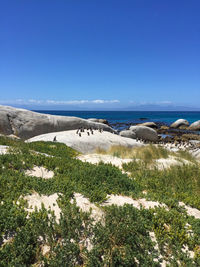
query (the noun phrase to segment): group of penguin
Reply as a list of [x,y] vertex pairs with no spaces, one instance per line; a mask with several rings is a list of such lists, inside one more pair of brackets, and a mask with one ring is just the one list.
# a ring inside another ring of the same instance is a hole
[[[76,132],[77,135],[78,133],[79,137],[81,137],[81,133],[84,133],[86,131],[88,136],[90,136],[91,133],[93,135],[94,134],[94,130],[95,130],[97,129],[89,128],[86,129],[82,127],[80,128],[78,128]],[[99,128],[98,130],[101,134],[103,131],[103,129]],[[53,140],[53,142],[56,142],[57,141],[56,136],[55,136]]]
[[[91,128],[92,127],[85,129],[87,128],[80,127],[82,128],[78,128],[76,132],[77,135],[78,133],[79,137],[81,137],[81,133],[84,133],[86,131],[88,136],[90,136],[91,133],[93,136],[94,132],[95,129]],[[98,130],[101,134],[103,131],[103,129],[99,128]]]
[[170,142],[166,142],[165,140],[161,140],[156,142],[153,142],[137,138],[136,137],[136,141],[144,144],[156,144],[171,148],[176,147],[180,149],[198,149],[198,147],[196,145],[189,142],[183,141],[174,140]]

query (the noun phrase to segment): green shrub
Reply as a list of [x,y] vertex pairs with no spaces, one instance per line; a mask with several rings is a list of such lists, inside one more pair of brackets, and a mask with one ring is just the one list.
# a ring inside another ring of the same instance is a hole
[[129,205],[125,205],[122,207],[113,206],[106,208],[105,224],[98,223],[94,228],[94,232],[93,243],[94,247],[90,253],[89,261],[87,266],[158,266],[160,265],[153,260],[158,259],[158,255],[154,248],[154,245],[149,235],[149,232],[151,228],[151,214],[146,210],[139,210]]
[[173,199],[177,201],[182,201],[196,208],[200,209],[200,197],[199,199],[200,191],[200,168],[198,164],[192,165],[174,166],[168,169],[162,170],[154,169],[150,170],[141,162],[132,161],[134,162],[122,165],[126,171],[130,171],[135,178],[135,182],[139,184],[143,188],[141,189],[147,191],[149,197],[163,202],[170,201]]
[[[146,147],[139,156],[140,160],[133,160],[130,164],[123,164],[124,170],[131,172],[132,179],[110,164],[103,164],[93,165],[76,159],[77,152],[66,146],[55,142],[44,142],[26,143],[0,136],[0,144],[10,146],[10,154],[0,155],[0,266],[121,266],[160,266],[158,259],[159,252],[155,250],[154,245],[148,233],[154,231],[156,236],[160,252],[171,266],[178,266],[178,262],[183,266],[200,266],[200,224],[198,220],[187,215],[183,208],[178,206],[179,200],[200,210],[200,168],[198,164],[177,166],[164,171],[148,168],[150,162],[154,159],[168,156],[165,150],[151,146]],[[115,194],[136,197],[143,196],[143,191],[146,192],[145,199],[158,200],[167,204],[169,210],[158,208],[150,210],[138,210],[129,205],[121,207],[112,206],[103,209],[105,213],[105,218],[95,225],[89,214],[80,211],[75,204],[71,204],[70,200],[75,192],[80,193],[94,202],[100,203],[105,200],[109,194]],[[57,222],[54,213],[46,210],[43,205],[42,210],[36,210],[27,216],[27,212],[23,209],[26,205],[23,196],[35,192],[46,195],[61,193],[58,202],[62,212],[59,222]],[[54,178],[46,180],[41,178],[26,176],[25,171],[35,166],[42,166],[54,172]],[[195,259],[190,259],[188,253],[182,250],[186,244],[195,254]],[[121,157],[121,153],[133,153],[120,149],[112,152]],[[43,245],[48,245],[50,249],[46,255],[42,254]],[[86,241],[90,242],[93,249],[89,250]],[[181,157],[189,159],[188,155],[184,153]],[[193,234],[188,234],[188,225]],[[46,156],[40,153],[45,153],[53,157]]]

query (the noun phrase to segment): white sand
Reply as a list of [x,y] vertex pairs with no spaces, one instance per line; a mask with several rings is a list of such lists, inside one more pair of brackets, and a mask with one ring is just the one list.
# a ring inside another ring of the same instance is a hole
[[[154,232],[150,232],[150,234],[149,232],[151,240],[155,243],[154,248],[156,250],[159,252],[159,259],[163,261],[162,262],[160,266],[162,267],[166,267],[167,265],[167,263],[163,258],[162,254],[160,252],[157,240]],[[157,258],[156,260],[153,261],[158,262]]]
[[41,167],[36,166],[31,170],[29,170],[25,171],[25,174],[29,176],[42,177],[40,178],[48,179],[53,178],[54,174],[54,172],[52,171],[50,171],[45,168],[40,166]]
[[185,205],[185,203],[181,202],[179,202],[179,205],[184,207],[186,210],[188,215],[193,216],[197,219],[200,219],[200,211],[198,209],[190,207],[190,206]]
[[155,160],[155,165],[158,169],[163,170],[171,167],[172,166],[176,166],[174,165],[180,166],[184,164],[190,164],[192,163],[184,159],[180,158],[180,160],[176,157],[170,156],[167,158],[162,158]]
[[[110,155],[104,154],[87,154],[83,155],[79,155],[77,158],[80,160],[84,162],[88,162],[94,164],[98,164],[99,162],[110,163],[113,165],[122,169],[122,165],[125,163],[128,163],[132,161],[134,159],[124,159]],[[182,159],[181,158],[181,162],[178,158],[171,156],[169,156],[169,157],[165,159],[165,158],[158,159],[153,162],[152,167],[154,167],[154,166],[161,170],[168,168],[169,168],[172,166],[178,165],[180,166],[184,164],[189,164],[190,162],[186,160]]]
[[103,217],[104,214],[102,210],[94,204],[89,201],[90,200],[86,198],[82,195],[78,193],[75,193],[74,196],[74,198],[69,202],[73,203],[75,199],[76,203],[76,205],[84,212],[90,212],[91,209],[91,216],[94,220],[95,222],[100,221]]
[[80,160],[84,162],[88,162],[94,164],[98,164],[99,162],[110,163],[115,166],[121,168],[124,163],[128,163],[132,161],[132,159],[124,159],[110,155],[104,154],[88,154],[86,155],[81,155],[77,157]]
[[[40,209],[43,202],[45,208],[54,211],[56,218],[57,222],[59,221],[61,210],[57,204],[58,194],[56,193],[49,196],[41,195],[41,197],[38,193],[34,193],[34,194],[23,197],[28,203],[28,212],[34,212],[35,208]],[[149,201],[143,198],[135,200],[130,197],[118,195],[107,195],[108,199],[100,206],[108,206],[113,205],[122,206],[125,204],[129,204],[136,208],[140,209],[142,207],[146,209],[158,207],[163,207],[168,209],[165,204],[154,201]],[[94,220],[94,222],[101,221],[104,217],[104,212],[98,207],[82,195],[78,193],[75,193],[73,199],[71,199],[71,204],[75,200],[78,207],[84,212],[91,212],[91,216]],[[198,209],[189,207],[182,202],[179,202],[179,205],[184,207],[186,210],[188,215],[193,216],[197,219],[200,219],[200,212]]]
[[54,156],[44,153],[32,150],[31,151],[32,153],[38,155],[42,155],[46,157],[54,157]]
[[0,146],[0,155],[4,155],[4,154],[8,153],[9,146],[1,145]]
[[166,205],[158,202],[152,201],[148,201],[145,199],[140,199],[134,200],[130,197],[118,195],[108,195],[108,200],[101,205],[105,206],[109,206],[113,204],[118,206],[122,206],[125,204],[129,204],[135,207],[136,208],[140,209],[141,206],[146,209],[158,207],[165,207],[166,209]]
[[[27,210],[30,212],[33,212],[35,208],[40,209],[43,202],[45,208],[53,210],[57,219],[58,220],[59,220],[61,211],[57,204],[58,194],[54,194],[49,196],[39,195],[38,193],[34,193],[34,194],[26,196],[23,198],[28,201],[28,206],[29,206]],[[108,206],[112,205],[123,206],[124,204],[128,204],[132,205],[137,208],[140,209],[141,206],[147,209],[161,206],[162,207],[166,207],[166,205],[165,204],[161,204],[158,202],[152,201],[148,201],[144,199],[133,200],[132,198],[126,196],[114,195],[108,195],[108,200],[104,202],[101,206]],[[91,209],[91,216],[94,220],[96,222],[102,220],[104,216],[104,212],[98,207],[82,195],[78,193],[75,193],[73,199],[71,199],[71,203],[75,202],[76,200],[76,205],[84,212],[90,212]]]
[[43,256],[50,252],[50,246],[49,246],[46,244],[41,247],[42,254]]
[[26,209],[28,212],[32,212],[37,208],[38,210],[41,209],[42,204],[43,202],[44,206],[47,210],[50,209],[53,211],[54,211],[57,223],[59,221],[60,217],[61,210],[58,205],[57,202],[58,197],[59,197],[57,193],[55,193],[49,196],[41,195],[41,196],[37,193],[33,193],[33,194],[25,196],[24,199],[27,200],[28,204],[28,208]]

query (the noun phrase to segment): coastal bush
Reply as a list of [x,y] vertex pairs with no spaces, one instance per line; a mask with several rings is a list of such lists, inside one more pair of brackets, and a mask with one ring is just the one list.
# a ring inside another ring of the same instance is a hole
[[[200,266],[200,220],[188,216],[184,208],[178,205],[179,200],[200,210],[200,168],[198,164],[177,166],[164,171],[147,168],[148,156],[141,155],[144,160],[134,160],[130,163],[124,165],[124,170],[131,172],[131,178],[112,165],[101,163],[97,165],[82,162],[76,158],[77,153],[63,144],[52,142],[38,142],[31,144],[16,140],[0,137],[0,144],[11,146],[8,154],[0,155],[0,266],[114,266],[160,266],[162,259],[167,260],[171,266],[194,266]],[[95,224],[89,213],[82,212],[76,205],[69,203],[74,193],[80,193],[98,205],[107,198],[109,194],[131,196],[136,199],[143,195],[144,190],[146,193],[145,198],[152,200],[158,200],[167,204],[169,209],[159,208],[147,210],[135,208],[129,205],[121,207],[112,206],[102,208],[105,215],[103,220]],[[23,197],[36,192],[45,195],[60,193],[58,204],[62,212],[59,222],[53,212],[44,208],[37,210],[30,214],[25,210],[27,204]],[[54,177],[50,179],[27,176],[25,171],[35,166],[42,166],[54,172]],[[155,157],[166,156],[165,152],[159,152],[153,148],[151,152]],[[155,233],[158,250],[154,245],[150,233]],[[189,252],[183,250],[184,246],[194,253],[194,259],[189,258]],[[48,249],[44,254],[45,245]],[[41,153],[53,156],[49,157]]]
[[[154,212],[154,216],[152,218],[153,229],[158,245],[159,251],[163,259],[168,262],[170,266],[198,266],[200,261],[199,255],[194,253],[196,247],[198,247],[200,243],[199,240],[199,236],[196,240],[196,238],[199,233],[199,228],[198,230],[191,226],[191,224],[187,223],[193,221],[193,223],[199,224],[199,220],[194,219],[188,219],[188,217],[184,211],[180,212],[179,207],[175,207],[168,210],[164,208],[155,208],[153,212]],[[190,256],[191,252],[195,254],[192,260]]]
[[144,163],[134,161],[123,165],[124,170],[131,172],[135,179],[135,182],[139,184],[142,188],[142,190],[147,190],[147,197],[164,202],[169,202],[172,200],[179,201],[183,201],[183,202],[199,209],[200,209],[200,168],[199,164],[188,164],[181,166],[173,166],[170,168],[163,170],[153,169],[149,169],[145,168]]
[[154,248],[154,244],[151,239],[149,233],[151,229],[151,213],[146,210],[139,210],[129,205],[125,205],[122,207],[118,207],[114,205],[106,208],[105,224],[98,223],[94,228],[94,235],[92,241],[94,248],[91,250],[89,259],[88,266],[139,266],[158,266],[160,265],[153,260],[158,259],[158,254]]
[[[92,201],[96,202],[105,200],[107,194],[115,193],[116,194],[126,194],[130,195],[139,191],[138,186],[133,180],[128,179],[127,175],[122,173],[118,168],[114,167],[110,164],[100,164],[96,166],[88,163],[84,163],[74,158],[64,156],[58,157],[48,157],[39,154],[33,155],[31,151],[30,152],[20,154],[16,153],[4,155],[0,156],[0,163],[4,168],[0,170],[1,179],[0,180],[0,185],[2,189],[0,195],[4,196],[9,195],[10,198],[16,199],[21,195],[33,191],[39,192],[41,194],[51,194],[55,192],[60,192],[64,194],[68,191],[73,192],[78,192],[83,194],[88,197]],[[25,176],[25,170],[33,168],[33,166],[43,166],[50,170],[54,171],[54,178],[46,180],[41,178]]]
[[78,155],[79,153],[73,149],[69,147],[68,148],[65,144],[54,142],[48,142],[39,141],[35,142],[27,143],[26,146],[30,149],[53,156],[64,157],[74,157]]
[[56,227],[53,232],[53,237],[48,242],[50,248],[49,255],[42,256],[42,262],[44,266],[83,266],[87,259],[87,255],[88,251],[85,243],[86,239],[92,235],[93,231],[93,225],[89,215],[91,214],[80,211],[78,207],[74,204],[70,204],[66,199],[62,199],[61,202],[62,213],[60,218],[59,223]]

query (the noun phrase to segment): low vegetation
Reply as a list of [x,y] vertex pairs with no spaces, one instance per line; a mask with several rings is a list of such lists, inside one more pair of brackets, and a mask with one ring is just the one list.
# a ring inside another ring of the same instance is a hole
[[170,152],[160,146],[148,145],[149,146],[137,147],[133,148],[122,146],[113,146],[108,150],[107,151],[99,149],[96,152],[100,154],[107,154],[118,157],[123,158],[141,159],[147,163],[151,163],[153,160],[161,158],[168,158],[168,157],[170,154]]
[[[94,165],[76,160],[77,152],[63,144],[52,142],[45,142],[25,143],[21,141],[0,137],[0,145],[9,145],[9,154],[0,155],[0,266],[119,266],[159,266],[165,261],[171,266],[200,266],[200,219],[189,216],[184,208],[178,205],[179,200],[195,208],[200,209],[200,168],[197,162],[190,165],[176,166],[164,171],[146,168],[146,164],[161,157],[167,158],[169,154],[164,149],[151,146],[141,149],[123,151],[120,147],[112,152],[120,152],[119,156],[132,155],[132,159],[140,157],[140,161],[133,160],[131,163],[123,165],[125,171],[131,172],[131,178],[110,164],[102,164]],[[23,200],[23,196],[35,192],[46,195],[60,193],[58,204],[62,212],[58,222],[53,212],[44,208],[37,210],[30,214],[26,211],[27,203]],[[135,199],[142,197],[151,200],[157,200],[166,204],[167,208],[159,207],[147,210],[143,209],[137,209],[130,205],[102,207],[101,203],[111,194],[130,196]],[[103,220],[95,223],[89,213],[83,212],[73,203],[69,202],[75,192],[80,193],[92,202],[101,207],[105,215]],[[42,166],[49,170],[54,171],[54,177],[48,180],[40,178],[27,176],[24,172],[34,166]],[[152,239],[152,233],[156,237]]]
[[133,161],[133,162],[123,165],[124,170],[131,172],[133,178],[134,176],[134,181],[139,184],[143,191],[147,192],[146,198],[148,197],[151,199],[158,200],[164,202],[168,204],[171,202],[178,203],[178,201],[182,201],[187,204],[193,207],[200,209],[200,168],[198,164],[194,165],[173,166],[173,167],[164,170],[164,171],[156,169],[151,170],[149,169],[145,169],[145,165],[140,162]]
[[149,145],[145,145],[147,146],[131,148],[122,146],[113,146],[108,150],[106,151],[101,149],[97,149],[95,153],[101,154],[105,154],[110,155],[121,158],[127,158],[135,160],[140,160],[142,165],[143,165],[147,166],[145,167],[152,166],[156,159],[166,159],[170,157],[174,157],[176,159],[180,161],[187,160],[190,162],[196,163],[196,161],[192,155],[189,152],[185,151],[172,152],[161,146]]

